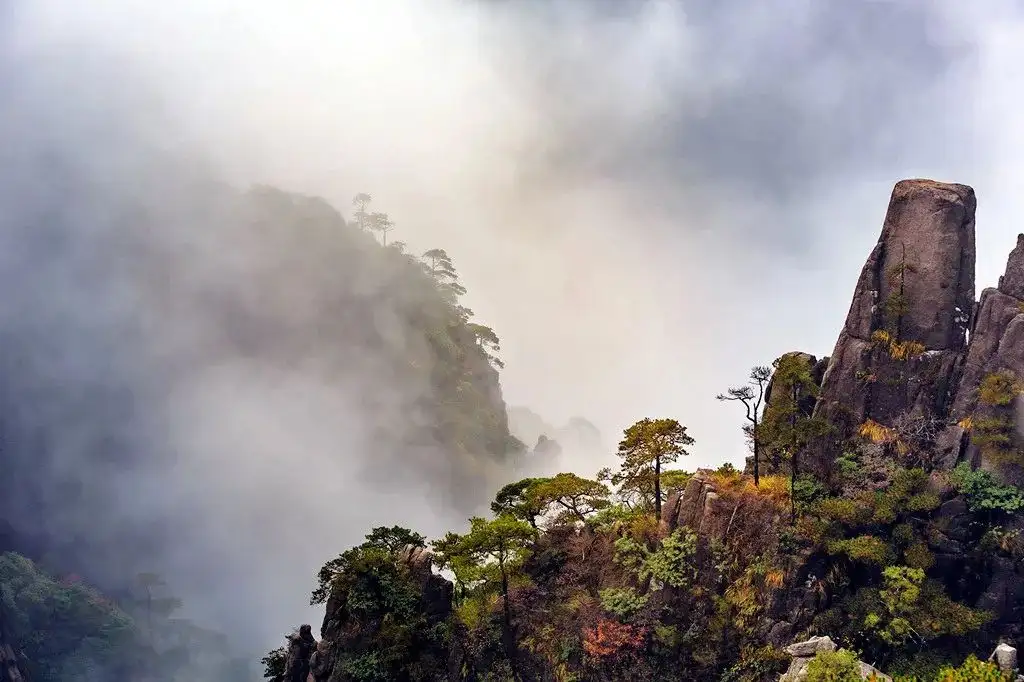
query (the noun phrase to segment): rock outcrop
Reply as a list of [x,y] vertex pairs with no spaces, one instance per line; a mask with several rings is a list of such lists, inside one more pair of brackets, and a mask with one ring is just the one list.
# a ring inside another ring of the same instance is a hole
[[14,651],[9,644],[3,643],[0,646],[0,682],[26,682],[26,678],[22,673],[20,669],[20,662]]
[[[312,682],[351,682],[356,679],[346,670],[345,657],[365,651],[367,642],[381,631],[387,613],[366,613],[349,609],[347,593],[340,589],[332,589],[326,605],[326,613],[321,630],[322,640],[316,647],[309,660],[309,669],[312,674]],[[397,560],[407,573],[418,595],[418,609],[424,618],[423,640],[415,643],[414,648],[421,659],[415,663],[431,675],[430,679],[452,679],[450,652],[437,646],[425,635],[449,619],[453,609],[453,584],[433,572],[433,563],[430,551],[424,548],[411,546],[400,552]]]
[[2,608],[0,608],[0,682],[26,682],[28,678],[22,671],[23,659],[11,644],[3,617]]
[[275,682],[308,682],[310,676],[311,658],[317,647],[317,643],[311,632],[311,626],[307,624],[302,624],[297,632],[287,637],[285,671]]
[[848,430],[869,419],[886,425],[905,412],[926,417],[945,417],[952,380],[957,373],[966,343],[968,324],[974,301],[975,233],[975,196],[972,187],[925,180],[905,180],[895,184],[881,235],[861,272],[848,314],[823,379],[821,396],[815,412],[834,424],[846,425]]
[[[836,651],[838,646],[827,636],[815,636],[806,641],[793,644],[786,648],[785,652],[793,657],[790,667],[780,678],[780,682],[802,682],[808,678],[807,668],[813,658],[819,653]],[[861,678],[865,680],[875,680],[879,682],[892,682],[892,678],[882,673],[872,666],[858,660]]]
[[[815,636],[805,641],[794,643],[783,650],[793,658],[789,669],[779,677],[779,682],[802,682],[808,678],[807,668],[814,657],[820,653],[837,651],[837,646],[829,636]],[[1017,649],[1005,643],[1000,643],[989,657],[988,660],[996,665],[1002,673],[1012,676],[1019,682],[1024,682],[1024,675],[1018,675]],[[873,680],[879,682],[892,682],[892,678],[863,661],[857,661],[861,678],[865,680]]]
[[995,662],[1002,672],[1007,673],[1014,674],[1018,672],[1017,655],[1017,649],[1005,643],[1000,643],[989,658],[989,661]]
[[[1019,451],[1023,444],[1017,429],[1010,428],[1011,424],[1019,421],[1020,397],[1016,395],[1018,387],[1010,387],[1004,404],[993,404],[993,398],[980,393],[983,383],[1003,377],[1010,383],[1024,379],[1024,235],[1019,235],[1016,246],[1010,253],[1005,272],[996,287],[983,290],[973,321],[970,342],[950,411],[950,425],[940,441],[940,456],[944,466],[949,467],[964,459],[1000,475],[1003,479],[1018,485],[1024,485],[1024,471],[1018,458],[1005,456],[1007,450]],[[1007,441],[999,448],[982,447],[986,438],[1002,422]],[[965,426],[972,421],[977,429],[973,434],[967,432]]]
[[[802,351],[792,351],[782,355],[774,361],[773,366],[777,366],[788,359],[799,362],[806,367],[816,384],[820,385],[828,366],[829,356],[820,360],[813,355]],[[776,389],[775,377],[773,376],[766,386],[764,399],[766,413],[781,402],[781,396],[777,395],[774,389]],[[808,415],[812,413],[816,402],[814,396],[806,396],[800,406],[802,411]]]
[[[848,315],[823,378],[815,413],[837,427],[844,437],[869,420],[890,428],[900,419],[932,422],[933,464],[948,470],[965,460],[994,473],[1007,482],[1024,486],[1024,441],[1020,427],[1024,406],[1024,235],[1020,235],[996,287],[984,289],[979,302],[974,302],[976,196],[969,186],[925,180],[904,180],[895,185],[881,235],[860,274]],[[819,452],[811,463],[827,469],[827,455]]]

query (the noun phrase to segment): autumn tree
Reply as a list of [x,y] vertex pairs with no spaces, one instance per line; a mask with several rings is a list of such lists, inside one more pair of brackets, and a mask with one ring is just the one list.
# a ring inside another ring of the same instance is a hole
[[357,193],[353,199],[353,205],[355,209],[354,214],[354,218],[360,229],[365,231],[368,227],[370,222],[370,215],[366,209],[372,200],[371,195],[366,193]]
[[677,420],[668,418],[656,419],[645,418],[626,429],[623,437],[618,446],[618,455],[622,460],[620,471],[611,479],[616,485],[623,484],[629,486],[647,482],[653,487],[653,498],[655,514],[660,518],[662,502],[662,467],[677,460],[679,456],[689,454],[685,447],[694,444],[694,439],[687,434],[686,427],[681,425]]
[[457,581],[463,585],[475,585],[484,590],[497,587],[502,603],[502,639],[507,657],[515,679],[520,680],[515,630],[511,603],[509,597],[509,589],[511,578],[522,566],[528,556],[536,531],[527,523],[510,515],[502,514],[491,521],[477,516],[469,520],[471,525],[469,532],[463,535],[450,532],[433,544],[440,566],[450,569],[455,575]]
[[753,455],[753,471],[755,486],[759,485],[760,472],[759,467],[759,453],[760,435],[758,431],[758,423],[766,388],[772,373],[771,368],[764,366],[756,366],[751,371],[748,384],[740,387],[729,388],[725,394],[719,394],[716,398],[721,401],[738,401],[744,406],[746,419],[748,423],[744,430],[751,439]]

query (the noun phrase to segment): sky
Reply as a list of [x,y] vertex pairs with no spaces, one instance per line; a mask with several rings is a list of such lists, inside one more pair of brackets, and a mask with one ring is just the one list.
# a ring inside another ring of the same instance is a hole
[[[686,468],[742,461],[741,412],[713,397],[787,350],[831,353],[860,269],[878,235],[892,185],[901,178],[925,177],[969,184],[978,192],[978,289],[994,285],[1021,228],[1020,164],[1024,156],[1019,67],[1024,59],[1024,10],[997,0],[980,9],[950,0],[723,2],[719,0],[375,0],[271,2],[267,0],[93,0],[8,0],[0,3],[0,91],[19,93],[0,102],[0,224],[10,247],[0,258],[0,275],[12,293],[0,312],[8,327],[38,322],[96,331],[65,368],[49,368],[66,388],[97,380],[105,353],[140,353],[163,336],[121,283],[105,282],[85,306],[60,250],[88,251],[91,234],[16,236],[17,215],[46,177],[40,150],[75,158],[93,190],[80,198],[101,222],[105,192],[160,191],[160,173],[150,159],[199,169],[237,187],[261,182],[325,198],[348,214],[353,194],[366,191],[396,222],[395,236],[417,251],[440,246],[451,254],[468,290],[467,304],[501,336],[505,398],[559,424],[578,414],[598,425],[610,451],[573,457],[562,464],[586,475],[612,462],[611,448],[622,429],[643,416],[677,417],[697,440]],[[323,426],[352,395],[301,373],[259,385],[244,410],[232,393],[252,376],[222,367],[166,401],[173,413],[144,416],[131,436],[146,441],[156,420],[172,451],[215,453],[227,442],[252,453],[249,467],[208,456],[189,491],[199,509],[234,535],[256,536],[271,516],[297,532],[231,591],[204,614],[268,648],[303,612],[311,574],[326,555],[358,540],[361,530],[383,515],[435,534],[456,521],[419,500],[415,490],[352,490],[339,472],[282,481],[277,475],[294,455],[315,471],[337,432]],[[208,278],[239,254],[190,234],[158,234],[141,222],[123,232],[143,247],[189,247],[185,271]],[[151,325],[130,343],[104,336],[101,321],[114,314]],[[224,567],[255,561],[256,541],[221,544]],[[160,392],[161,381],[140,360],[131,390]],[[191,352],[161,340],[160,352],[186,359]],[[284,454],[273,443],[293,442],[301,432],[300,454]],[[264,594],[235,609],[246,592]],[[196,580],[193,593],[215,584]]]

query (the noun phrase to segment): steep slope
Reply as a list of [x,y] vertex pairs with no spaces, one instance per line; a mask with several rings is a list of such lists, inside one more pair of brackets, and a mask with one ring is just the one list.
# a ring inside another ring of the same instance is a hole
[[[114,545],[161,541],[156,528],[123,528],[125,510],[112,506],[119,484],[146,478],[172,462],[158,424],[176,391],[214,390],[216,377],[241,372],[310,377],[351,401],[337,417],[357,420],[363,451],[352,458],[369,476],[436,481],[436,495],[472,506],[470,481],[480,480],[520,446],[510,436],[497,372],[486,347],[488,329],[472,322],[448,288],[459,283],[433,277],[422,262],[394,247],[382,248],[373,236],[348,223],[325,202],[264,187],[242,194],[214,186],[169,188],[164,197],[108,196],[101,215],[82,211],[59,216],[5,214],[9,229],[43,229],[65,245],[66,255],[48,257],[54,267],[23,277],[17,290],[40,310],[0,328],[0,427],[5,445],[0,493],[0,517],[11,525],[18,549],[38,557],[58,545],[77,556],[76,544],[104,541]],[[119,230],[123,220],[142,215],[155,232]],[[78,281],[75,309],[56,306],[70,291],[69,280]],[[212,262],[205,250],[224,246],[233,250]],[[97,522],[76,527],[83,514]],[[115,309],[103,300],[126,302]],[[87,318],[81,306],[94,306]]]
[[868,420],[887,425],[904,414],[923,419],[945,418],[948,408],[951,381],[958,369],[965,346],[968,321],[974,303],[975,197],[971,187],[924,180],[903,180],[894,186],[881,235],[860,275],[846,321],[833,352],[822,383],[822,391],[816,414],[833,424],[843,424],[848,431]]
[[1024,377],[1024,234],[1009,255],[1005,273],[996,287],[983,290],[973,321],[970,344],[965,357],[963,370],[951,406],[951,424],[943,435],[943,465],[950,467],[963,458],[996,473],[1016,485],[1024,485],[1024,473],[1019,424],[1020,378]]
[[[0,308],[0,551],[16,551],[36,561],[48,576],[77,574],[118,603],[143,572],[162,572],[192,606],[201,590],[213,595],[206,610],[242,626],[221,589],[244,584],[225,561],[251,562],[251,557],[227,556],[223,541],[252,532],[223,520],[230,515],[258,514],[306,524],[312,511],[335,503],[329,499],[292,509],[323,466],[351,477],[330,482],[333,490],[405,489],[467,511],[486,500],[487,487],[523,449],[510,435],[498,376],[497,337],[458,302],[463,290],[447,253],[437,262],[404,253],[398,242],[384,248],[373,234],[346,220],[324,201],[260,186],[244,193],[167,168],[159,184],[149,177],[118,185],[100,183],[59,165],[50,176],[54,184],[21,196],[0,186],[0,229],[9,239],[0,266],[0,280],[10,293]],[[276,486],[285,479],[302,485],[285,495]],[[276,518],[250,525],[274,532]],[[232,537],[207,531],[228,526]]]
[[[794,679],[856,679],[881,669],[901,682],[959,679],[1013,679],[1007,644],[1023,635],[1024,490],[1013,485],[1015,407],[1023,391],[1018,329],[1023,319],[1024,237],[1012,255],[998,290],[986,290],[968,335],[974,288],[974,192],[966,186],[911,179],[895,185],[882,234],[861,274],[844,328],[831,359],[793,351],[777,359],[758,426],[748,431],[763,458],[759,484],[730,465],[691,473],[667,468],[695,445],[678,420],[644,418],[625,430],[618,470],[601,470],[593,480],[571,473],[513,481],[497,491],[489,518],[472,518],[465,533],[449,533],[426,550],[426,538],[403,528],[374,528],[364,542],[325,564],[312,600],[328,602],[319,644],[306,629],[266,659],[268,677],[284,682],[290,667],[325,682],[369,679],[669,681],[776,682],[788,667]],[[949,432],[965,442],[948,459],[940,443]],[[996,648],[1000,665],[981,663],[970,655]],[[452,584],[426,568],[448,568]]]

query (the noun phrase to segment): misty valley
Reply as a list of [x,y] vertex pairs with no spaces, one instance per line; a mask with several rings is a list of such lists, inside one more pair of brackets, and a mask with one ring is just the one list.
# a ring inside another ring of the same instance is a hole
[[1024,60],[1024,5],[936,0],[730,2],[726,0],[175,0],[0,0],[0,682],[1024,682],[1024,255],[1019,184],[1024,144],[1018,68]]
[[[242,193],[217,188],[189,207],[189,219],[213,219],[232,240],[257,231],[261,250],[245,254],[249,268],[286,268],[279,287],[253,305],[240,292],[217,301],[215,322],[190,329],[224,352],[288,366],[309,341],[312,328],[339,342],[344,353],[318,355],[317,375],[359,384],[373,454],[354,475],[371,482],[427,477],[433,495],[463,509],[469,524],[430,539],[412,527],[378,525],[312,575],[310,605],[324,616],[318,632],[304,623],[256,664],[230,637],[189,617],[170,574],[153,573],[152,563],[175,563],[146,544],[176,535],[145,518],[114,521],[109,496],[126,494],[117,473],[136,465],[120,456],[119,440],[131,442],[120,412],[18,363],[7,366],[2,551],[0,555],[0,660],[5,680],[274,680],[278,682],[420,680],[991,680],[1014,679],[1020,622],[1024,460],[1016,409],[1023,391],[1024,356],[1013,337],[1024,315],[1024,235],[1011,254],[1000,282],[974,302],[975,198],[971,187],[910,179],[895,185],[882,232],[858,279],[846,323],[831,357],[789,352],[717,396],[733,412],[751,450],[744,467],[687,468],[687,460],[699,445],[676,417],[642,417],[623,431],[611,466],[592,472],[556,472],[564,445],[599,455],[603,436],[583,418],[554,429],[530,409],[506,407],[499,380],[502,364],[499,336],[460,302],[467,291],[452,259],[442,247],[408,254],[398,226],[365,194],[355,195],[349,219],[324,201],[263,186]],[[117,387],[141,388],[130,352],[103,368],[110,404],[127,409],[142,396]],[[41,414],[17,409],[27,398],[87,427],[71,442],[39,432]],[[3,339],[34,360],[51,352],[32,328],[18,328]],[[309,284],[329,281],[324,298],[305,310],[286,288]],[[121,275],[158,301],[160,279],[127,267]],[[339,312],[329,329],[316,328],[325,307]],[[175,219],[179,203],[162,208],[161,220]],[[106,330],[76,329],[81,343]],[[88,455],[89,473],[68,463]]]

